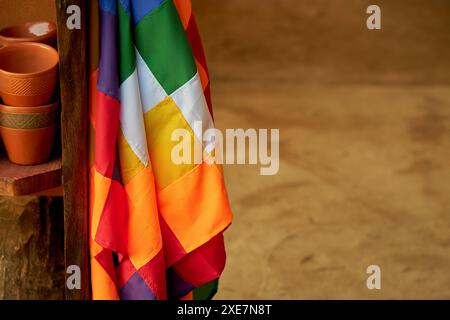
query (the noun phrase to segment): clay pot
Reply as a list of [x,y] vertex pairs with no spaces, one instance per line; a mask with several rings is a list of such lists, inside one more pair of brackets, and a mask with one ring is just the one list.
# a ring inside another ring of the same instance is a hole
[[59,60],[57,51],[50,46],[38,43],[15,43],[0,49],[0,94],[5,104],[15,106],[34,106],[45,105],[51,102],[54,94],[57,78],[57,67]]
[[56,24],[50,21],[38,21],[34,22],[29,22],[18,25],[7,27],[0,30],[0,46],[6,46],[13,43],[22,42],[38,42],[54,46],[56,45]]
[[9,158],[11,162],[22,165],[32,165],[41,163],[47,161],[50,157],[55,138],[57,123],[57,108],[58,104],[54,103],[46,106],[28,107],[15,107],[0,105],[0,132]]

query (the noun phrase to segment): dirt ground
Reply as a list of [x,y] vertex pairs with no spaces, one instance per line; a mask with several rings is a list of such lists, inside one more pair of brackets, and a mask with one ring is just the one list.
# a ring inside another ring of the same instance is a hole
[[[228,262],[217,298],[227,299],[386,298],[450,298],[450,31],[450,2],[446,0],[317,0],[313,1],[301,0],[194,0],[194,7],[203,38],[211,74],[216,123],[219,128],[280,128],[280,172],[274,176],[260,176],[258,166],[226,166],[225,173],[235,219],[227,234]],[[382,12],[382,31],[369,31],[366,27],[366,7],[373,2],[381,6]],[[368,290],[366,268],[373,264],[381,266],[382,290]]]

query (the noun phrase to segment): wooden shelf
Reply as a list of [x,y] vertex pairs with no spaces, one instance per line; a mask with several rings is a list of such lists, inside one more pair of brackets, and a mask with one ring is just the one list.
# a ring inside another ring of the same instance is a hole
[[49,161],[43,164],[31,166],[22,166],[11,163],[3,153],[0,156],[0,195],[5,196],[43,195],[56,196],[62,195],[62,165],[61,156],[56,156]]
[[[72,300],[89,300],[91,292],[89,278],[89,257],[88,171],[87,136],[88,132],[89,48],[90,38],[87,31],[98,26],[94,24],[90,25],[90,12],[96,13],[98,9],[98,1],[78,0],[55,0],[57,29],[57,39],[59,58],[59,97],[61,108],[61,126],[54,149],[55,154],[60,154],[44,164],[33,166],[20,166],[11,163],[7,158],[0,138],[0,196],[23,196],[28,195],[63,196],[64,234],[64,257],[66,269],[70,266],[80,266],[81,290],[65,289],[65,299]],[[67,28],[68,10],[69,6],[79,8],[82,13],[81,28],[73,29]],[[94,36],[92,45],[96,46]],[[67,281],[70,274],[66,274]]]

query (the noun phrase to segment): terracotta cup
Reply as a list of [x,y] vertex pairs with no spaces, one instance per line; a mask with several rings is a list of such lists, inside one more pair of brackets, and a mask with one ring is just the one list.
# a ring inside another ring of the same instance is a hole
[[38,43],[15,43],[0,49],[0,94],[5,104],[15,106],[34,106],[45,105],[51,102],[55,90],[57,78],[57,67],[59,59],[57,51],[50,46]]
[[32,165],[41,163],[47,161],[50,157],[55,138],[57,123],[57,102],[49,105],[33,107],[13,107],[0,104],[0,132],[9,158],[11,162],[22,165]]
[[37,21],[33,22],[28,22],[21,24],[4,28],[0,30],[0,46],[6,46],[13,43],[22,42],[38,42],[54,46],[56,45],[56,23],[49,21]]

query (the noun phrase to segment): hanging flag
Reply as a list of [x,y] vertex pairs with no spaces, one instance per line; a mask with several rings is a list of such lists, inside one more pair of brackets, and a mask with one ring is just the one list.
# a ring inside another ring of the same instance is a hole
[[[90,246],[92,295],[93,299],[152,299],[211,298],[217,289],[217,283],[225,264],[223,232],[230,224],[232,219],[221,168],[217,164],[206,162],[176,165],[171,158],[173,148],[178,142],[172,140],[172,133],[177,129],[185,129],[190,135],[191,150],[200,145],[207,156],[215,149],[212,144],[202,145],[202,131],[214,127],[211,108],[209,76],[201,43],[189,0],[97,0],[90,2],[90,193]],[[201,121],[201,127],[194,124]]]

